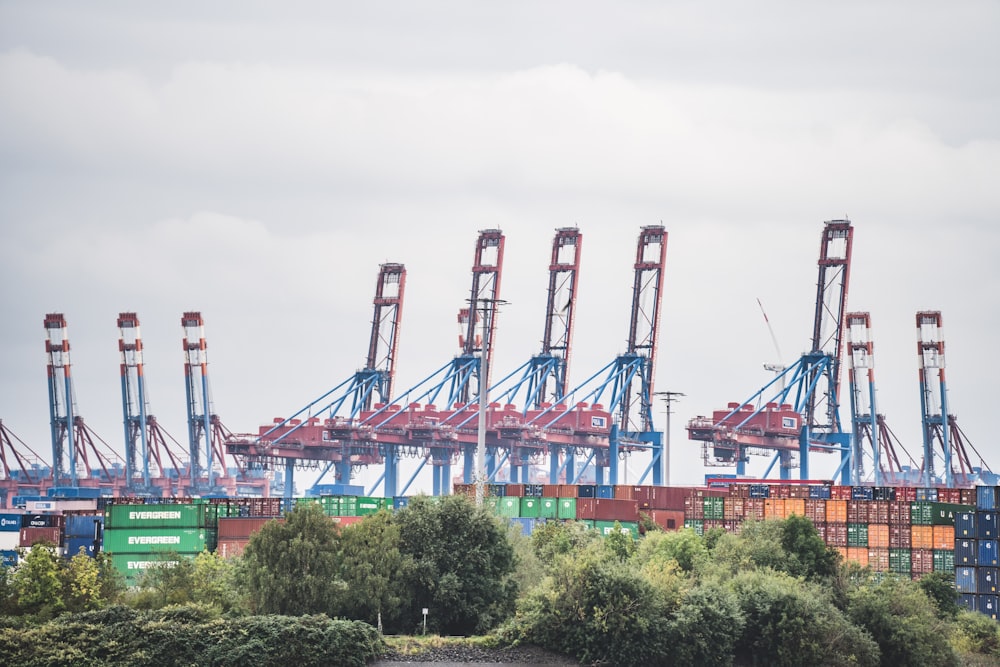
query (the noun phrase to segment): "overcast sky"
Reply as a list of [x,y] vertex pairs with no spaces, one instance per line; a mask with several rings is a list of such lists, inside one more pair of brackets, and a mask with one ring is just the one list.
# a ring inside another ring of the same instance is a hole
[[[408,272],[396,387],[412,387],[458,353],[455,313],[467,300],[477,231],[500,227],[507,238],[495,369],[508,372],[541,350],[550,243],[556,227],[579,226],[583,239],[572,384],[589,376],[625,350],[636,239],[642,225],[664,224],[669,235],[656,389],[684,392],[672,418],[672,483],[693,484],[704,478],[700,446],[685,439],[686,420],[747,398],[771,378],[764,362],[793,363],[810,343],[822,222],[847,216],[856,228],[848,309],[872,313],[879,409],[917,462],[922,448],[914,313],[939,309],[944,316],[950,407],[972,444],[1000,471],[1000,449],[995,436],[996,332],[1000,326],[1000,39],[1000,4],[993,2],[448,2],[0,2],[0,420],[32,448],[51,458],[43,317],[53,311],[67,316],[78,412],[109,445],[123,449],[117,314],[135,310],[141,320],[151,412],[178,441],[186,436],[180,316],[199,309],[205,317],[214,410],[232,431],[243,432],[292,413],[364,365],[378,264],[403,262]],[[811,464],[816,476],[833,469],[833,457],[816,455]],[[766,310],[781,352],[776,351],[757,300]],[[427,470],[410,491],[431,489]],[[377,474],[367,470],[354,482],[368,484]]]

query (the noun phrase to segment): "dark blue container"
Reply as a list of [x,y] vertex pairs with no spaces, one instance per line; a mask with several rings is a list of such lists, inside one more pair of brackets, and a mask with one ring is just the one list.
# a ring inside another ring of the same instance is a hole
[[935,488],[916,488],[916,501],[938,502],[938,490]]
[[972,594],[976,593],[977,579],[976,572],[976,568],[972,567],[958,567],[955,571],[955,582],[956,590],[961,593],[968,593]]
[[976,539],[978,536],[976,528],[976,512],[960,512],[955,514],[955,535],[956,539]]
[[977,592],[981,594],[995,594],[1000,592],[997,583],[998,573],[1000,573],[1000,569],[993,567],[981,567],[976,569],[977,575]]
[[976,523],[978,539],[997,539],[998,535],[998,514],[992,511],[977,512]]
[[488,484],[486,492],[491,497],[506,497],[506,484]]
[[956,539],[955,546],[954,561],[956,567],[965,566],[977,566],[978,548],[977,541],[972,539]]
[[995,567],[1000,565],[1000,560],[998,560],[998,544],[997,540],[979,540],[977,552],[977,565],[981,567]]
[[597,488],[597,497],[603,499],[614,499],[614,485],[599,485]]
[[95,557],[96,551],[93,538],[79,537],[67,538],[66,542],[65,557],[70,558],[79,554],[81,547],[85,550],[86,556]]
[[65,534],[67,538],[74,537],[85,537],[93,540],[96,536],[100,534],[100,530],[103,526],[103,515],[67,515],[65,521]]
[[977,611],[976,606],[976,596],[972,594],[960,594],[958,597],[958,602],[959,606],[973,612]]
[[896,492],[895,487],[874,487],[873,498],[876,501],[896,501]]
[[21,514],[13,513],[2,513],[0,516],[0,532],[19,532],[21,528]]
[[998,619],[997,613],[998,599],[997,595],[990,594],[988,595],[977,595],[977,611],[986,615],[993,619]]
[[851,500],[866,500],[870,501],[874,499],[874,487],[860,486],[854,486],[851,490]]
[[977,500],[977,509],[982,510],[992,510],[996,509],[996,488],[991,486],[976,486]]
[[809,499],[830,499],[831,495],[831,488],[827,485],[811,485],[809,488]]
[[525,487],[525,491],[524,495],[527,497],[543,497],[543,484],[526,484]]
[[597,485],[586,484],[584,485],[578,485],[578,498],[597,498]]
[[0,564],[4,567],[13,567],[17,565],[18,561],[18,554],[17,550],[4,550],[0,552]]
[[749,487],[749,494],[750,498],[763,498],[765,499],[770,497],[770,485],[766,484],[751,484]]

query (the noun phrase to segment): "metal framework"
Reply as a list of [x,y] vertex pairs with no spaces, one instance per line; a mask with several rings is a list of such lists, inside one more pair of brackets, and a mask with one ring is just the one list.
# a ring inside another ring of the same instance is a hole
[[[945,346],[943,334],[943,319],[940,311],[921,311],[916,314],[917,339],[923,442],[923,460],[920,467],[920,479],[923,486],[942,485],[949,487],[965,487],[979,483],[990,483],[996,479],[982,458],[959,427],[956,416],[949,411],[945,373]],[[974,467],[970,450],[977,456],[979,465]]]
[[6,508],[10,507],[10,501],[14,496],[23,495],[41,496],[51,484],[52,470],[50,465],[43,460],[41,456],[19,438],[0,419],[0,507]]
[[816,299],[810,350],[747,400],[730,404],[726,410],[715,411],[711,418],[700,416],[688,421],[689,439],[703,442],[703,459],[707,465],[735,466],[737,475],[744,475],[749,454],[773,455],[773,460],[763,476],[767,476],[776,463],[780,463],[780,478],[789,480],[792,468],[798,465],[802,479],[809,479],[808,455],[810,451],[840,452],[841,460],[834,477],[840,475],[844,484],[850,484],[851,434],[843,430],[839,415],[839,377],[845,333],[845,319],[854,228],[848,220],[833,220],[825,223],[821,239]]
[[[847,368],[851,401],[852,428],[851,484],[858,485],[869,482],[879,486],[906,484],[913,481],[907,476],[916,466],[909,454],[902,446],[888,425],[884,415],[878,412],[876,398],[874,345],[872,340],[870,314],[866,312],[853,312],[846,315]],[[900,461],[899,451],[905,456],[905,465]]]

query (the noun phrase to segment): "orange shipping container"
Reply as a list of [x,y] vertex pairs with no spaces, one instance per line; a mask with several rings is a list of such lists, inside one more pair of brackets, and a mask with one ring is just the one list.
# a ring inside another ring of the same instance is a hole
[[765,499],[761,498],[752,498],[746,500],[746,514],[745,518],[748,520],[755,520],[760,521],[765,518]]
[[786,499],[767,498],[764,503],[764,519],[778,519],[787,518],[785,514],[785,507]]
[[911,548],[914,550],[932,550],[934,547],[933,530],[933,526],[917,525],[911,526]]
[[[888,548],[873,548],[869,547],[868,552],[868,565],[876,572],[887,572],[889,569],[889,552]],[[869,527],[869,535],[872,534]]]
[[890,544],[890,534],[888,524],[869,524],[868,529],[868,546],[871,548],[889,548]]
[[[835,546],[837,547],[830,547],[833,549],[839,554],[842,560],[847,560],[848,554],[847,547]],[[845,527],[846,529],[846,524]]]
[[867,566],[869,563],[869,549],[866,547],[847,547],[847,559],[858,563],[863,566]]
[[665,530],[678,530],[684,527],[684,512],[673,510],[647,510],[646,513],[652,521]]
[[826,523],[838,523],[847,525],[847,500],[828,500],[826,503]]
[[933,525],[932,529],[933,549],[954,551],[955,539],[955,529],[953,525]]
[[785,501],[785,518],[794,514],[802,517],[806,517],[805,503],[805,499],[801,498],[791,498]]

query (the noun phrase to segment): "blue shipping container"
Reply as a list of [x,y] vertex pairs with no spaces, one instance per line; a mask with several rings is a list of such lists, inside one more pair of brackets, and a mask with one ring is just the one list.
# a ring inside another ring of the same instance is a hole
[[522,535],[526,536],[530,536],[539,520],[535,518],[529,518],[519,517],[510,519],[514,524],[520,527]]
[[96,552],[93,538],[81,537],[67,538],[66,542],[65,557],[70,558],[79,554],[81,548],[83,548],[87,556],[95,557]]
[[765,499],[770,497],[770,485],[766,484],[751,484],[749,488],[749,494],[750,498],[763,498]]
[[977,595],[977,610],[993,619],[997,619],[997,613],[998,599],[997,595]]
[[1000,565],[1000,561],[998,561],[998,544],[997,540],[979,540],[977,552],[977,565],[983,567],[995,567]]
[[0,514],[0,532],[18,532],[21,528],[21,514],[9,513]]
[[851,500],[866,500],[870,501],[874,499],[874,487],[854,486],[851,490]]
[[597,488],[597,497],[603,499],[612,499],[615,497],[614,492],[614,485],[599,485]]
[[405,496],[395,496],[393,499],[393,509],[398,510],[403,508],[408,507],[409,501],[409,497]]
[[996,491],[995,487],[989,486],[976,486],[977,498],[977,509],[984,510],[992,510],[996,509]]
[[998,535],[998,515],[994,512],[977,512],[976,522],[977,528],[977,537],[980,539],[997,539]]
[[957,539],[955,543],[955,551],[954,555],[956,567],[963,566],[973,566],[977,565],[978,549],[977,541],[970,539]]
[[[103,527],[104,515],[66,515],[65,533],[66,537],[88,537],[92,540],[98,534],[101,527]],[[99,527],[94,525],[99,523]]]
[[967,593],[972,594],[976,593],[977,580],[976,569],[972,567],[961,567],[955,569],[955,583],[957,591],[961,593]]
[[809,485],[809,499],[831,499],[831,488],[827,485]]
[[584,484],[586,485],[578,485],[578,498],[597,498],[597,485]]
[[4,550],[0,552],[0,559],[3,567],[13,567],[17,565],[18,561],[18,552],[15,550]]
[[998,592],[997,580],[999,571],[998,568],[990,567],[977,568],[977,592],[981,594],[993,594]]
[[976,530],[976,513],[972,512],[961,512],[955,514],[955,533],[956,539],[965,538],[974,539],[978,537]]
[[973,612],[977,611],[976,604],[976,596],[972,594],[960,594],[958,597],[958,602],[959,606]]
[[916,500],[921,501],[938,502],[938,490],[935,488],[916,488]]

